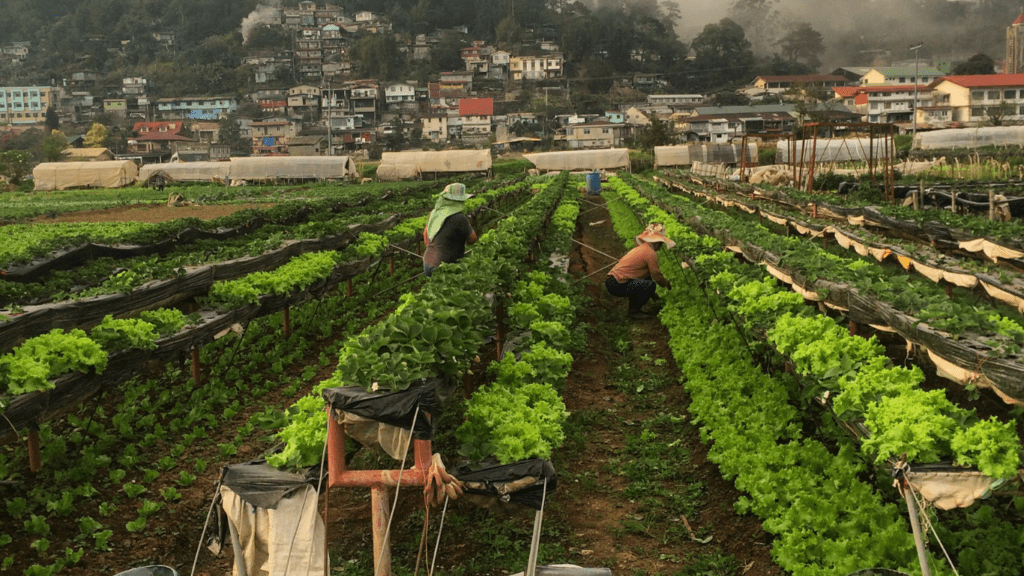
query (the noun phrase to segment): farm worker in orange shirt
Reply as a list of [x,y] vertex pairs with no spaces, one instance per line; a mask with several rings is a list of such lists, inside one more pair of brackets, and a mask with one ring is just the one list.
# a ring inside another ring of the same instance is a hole
[[656,222],[650,224],[641,234],[635,237],[636,247],[632,249],[612,268],[606,279],[607,290],[612,296],[629,298],[628,317],[636,319],[651,318],[655,315],[641,309],[652,297],[656,298],[656,285],[671,289],[671,284],[662,274],[659,267],[657,252],[663,246],[674,247],[675,243],[664,234],[664,226]]
[[459,260],[465,255],[465,245],[475,243],[478,237],[468,218],[463,212],[466,202],[472,195],[467,194],[465,184],[453,183],[445,187],[428,218],[423,234],[426,247],[423,254],[424,274],[429,277],[435,268],[443,262],[451,263]]

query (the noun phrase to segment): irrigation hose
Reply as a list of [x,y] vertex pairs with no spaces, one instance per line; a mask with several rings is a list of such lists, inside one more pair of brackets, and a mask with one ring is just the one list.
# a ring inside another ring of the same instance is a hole
[[390,531],[397,507],[402,477],[407,459],[409,449],[413,442],[412,436],[418,416],[421,407],[417,404],[410,430],[409,439],[404,452],[402,463],[399,470],[394,501],[383,540],[380,553],[375,562],[374,576],[378,576],[379,565],[383,557],[384,552],[388,549],[388,539],[390,535]]
[[430,569],[428,576],[433,576],[435,566],[438,553],[440,540],[442,535],[444,522],[446,514],[447,506],[450,498],[446,495],[439,526],[438,535],[436,541]]

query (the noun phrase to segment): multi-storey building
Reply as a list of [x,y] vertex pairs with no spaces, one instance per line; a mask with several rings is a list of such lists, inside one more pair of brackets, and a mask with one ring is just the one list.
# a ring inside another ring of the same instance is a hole
[[237,102],[235,98],[230,96],[214,96],[212,97],[196,97],[164,98],[158,99],[156,104],[158,116],[164,120],[189,118],[199,120],[218,120],[228,114],[237,110]]
[[605,148],[621,146],[624,142],[627,131],[629,127],[625,124],[614,124],[607,119],[603,118],[586,123],[569,125],[565,128],[566,132],[565,140],[569,148],[574,149],[599,148]]
[[1009,74],[1015,74],[1024,73],[1024,11],[1006,30],[1006,39],[1004,69],[1004,73]]
[[510,70],[513,81],[530,80],[541,80],[562,77],[564,65],[562,53],[552,53],[542,56],[511,56],[510,61]]
[[288,152],[288,139],[298,135],[298,128],[295,122],[288,120],[270,120],[272,121],[256,122],[251,123],[252,135],[252,145],[253,153],[259,155],[284,154]]
[[871,69],[860,78],[860,85],[899,85],[928,84],[942,77],[946,74],[937,68],[929,66],[903,66],[901,67],[880,67]]
[[990,75],[967,75],[942,77],[930,85],[935,94],[944,94],[948,96],[947,104],[950,110],[950,121],[974,123],[983,122],[990,119],[993,114],[998,114],[1007,119],[1019,120],[1024,118],[1024,74],[992,74]]
[[59,105],[60,95],[57,88],[40,86],[29,86],[25,87],[0,87],[0,124],[31,124],[44,122],[47,108],[52,106],[56,109]]

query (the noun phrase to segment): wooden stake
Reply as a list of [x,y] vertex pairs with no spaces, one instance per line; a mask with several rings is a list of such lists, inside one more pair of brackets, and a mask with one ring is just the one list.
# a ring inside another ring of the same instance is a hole
[[283,333],[286,338],[291,335],[290,322],[290,306],[285,306],[283,310]]
[[394,259],[394,254],[390,254],[392,255],[389,255],[389,275],[394,275],[395,270]]
[[192,369],[193,382],[198,385],[201,384],[200,361],[200,351],[199,347],[194,347],[191,349]]
[[353,295],[353,288],[352,279],[350,278],[346,280],[347,284],[347,297],[352,297]]

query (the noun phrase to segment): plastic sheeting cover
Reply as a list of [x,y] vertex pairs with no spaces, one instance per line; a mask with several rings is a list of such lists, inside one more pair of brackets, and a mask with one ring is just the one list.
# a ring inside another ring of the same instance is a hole
[[257,508],[275,509],[280,500],[310,484],[316,482],[315,473],[316,467],[312,468],[308,474],[299,474],[278,470],[260,459],[249,463],[225,466],[222,470],[222,485],[230,488],[244,501]]
[[981,127],[935,130],[936,131],[919,132],[914,139],[913,148],[927,150],[965,148],[974,148],[990,146],[1024,145],[1024,126],[994,126],[990,127]]
[[145,182],[155,175],[162,173],[172,181],[179,182],[205,182],[218,181],[225,182],[230,178],[231,162],[225,162],[202,161],[203,162],[177,162],[145,165],[140,168],[138,177],[140,181]]
[[[434,378],[411,386],[404,390],[390,393],[381,393],[367,392],[364,388],[356,386],[337,387],[325,389],[322,394],[333,410],[342,411],[407,430],[412,429],[415,416],[415,427],[413,437],[418,440],[432,440],[434,431],[433,422],[437,421],[441,408],[438,399],[438,390],[442,380]],[[421,414],[416,416],[417,405]]]
[[33,177],[36,190],[41,191],[64,190],[72,188],[118,188],[132,185],[137,180],[138,168],[134,162],[126,160],[121,161],[40,163],[33,170]]
[[389,152],[383,153],[376,172],[377,178],[381,180],[398,180],[414,178],[424,173],[442,173],[485,172],[491,169],[492,163],[490,152],[486,150],[452,150],[448,151],[423,151]]
[[[794,157],[796,161],[805,163],[810,162],[812,147],[815,151],[814,162],[868,161],[872,157],[871,150],[871,138],[837,138],[833,139],[819,138],[815,143],[811,140],[800,140],[795,142],[795,150]],[[777,141],[776,163],[790,163],[791,142],[787,140]],[[886,141],[882,138],[875,138],[873,157],[876,161],[884,156]]]
[[[688,144],[672,146],[655,146],[654,151],[654,164],[655,168],[667,166],[682,166],[691,165],[695,162],[721,162],[733,164],[740,164],[742,152],[742,144]],[[757,162],[758,156],[756,144],[747,144],[747,163],[752,164]]]
[[266,157],[232,158],[230,162],[230,176],[233,181],[237,179],[252,181],[287,179],[299,180],[306,179],[342,179],[358,175],[354,162],[348,156],[272,156]]
[[[557,475],[551,463],[543,459],[529,459],[505,465],[492,466],[474,470],[468,466],[461,466],[450,473],[464,483],[467,493],[498,498],[503,501],[510,501],[537,510],[541,509],[542,498],[545,493],[545,480],[547,481],[546,494],[552,494],[557,489]],[[527,485],[517,486],[517,481],[532,479]],[[480,485],[474,488],[470,483]]]
[[572,171],[626,168],[630,167],[629,153],[628,149],[608,149],[550,152],[523,155],[523,158],[534,164],[538,170],[547,171]]

